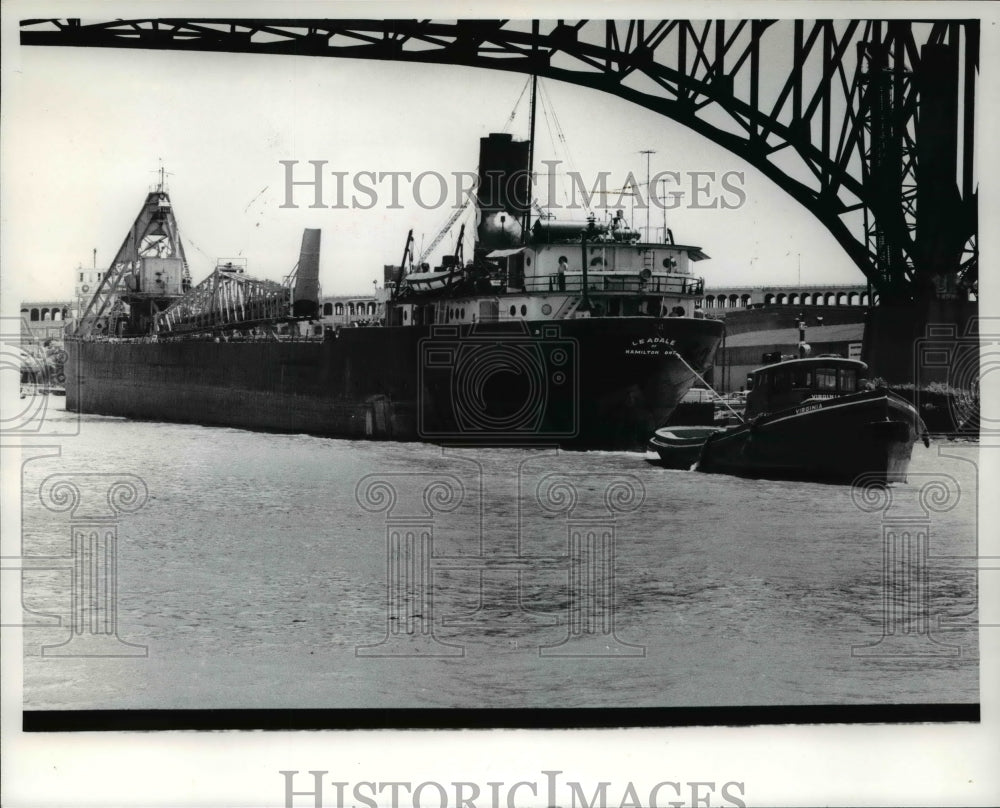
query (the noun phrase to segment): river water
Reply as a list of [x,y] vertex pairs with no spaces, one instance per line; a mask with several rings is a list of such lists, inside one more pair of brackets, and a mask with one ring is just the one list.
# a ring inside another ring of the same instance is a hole
[[[942,440],[914,447],[910,484],[893,486],[891,499],[853,494],[849,486],[758,481],[659,469],[636,455],[359,442],[81,416],[78,434],[61,440],[61,454],[25,460],[22,478],[23,555],[41,568],[24,572],[25,635],[24,700],[27,709],[446,707],[613,707],[977,702],[979,689],[976,596],[977,445]],[[95,587],[92,566],[73,555],[72,530],[117,530],[117,566]],[[74,563],[85,593],[77,645],[69,645]],[[430,535],[395,566],[387,535]],[[82,492],[74,510],[53,486],[66,479]],[[138,499],[106,496],[115,479],[134,484]],[[604,537],[597,545],[570,541],[577,531]],[[117,638],[100,628],[117,607]],[[928,623],[905,619],[909,609],[928,616]],[[901,566],[884,567],[886,546]],[[53,413],[75,427],[77,415]]]

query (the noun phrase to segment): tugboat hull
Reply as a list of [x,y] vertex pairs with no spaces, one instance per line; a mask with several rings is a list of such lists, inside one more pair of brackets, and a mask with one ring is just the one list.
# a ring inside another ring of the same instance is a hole
[[887,391],[872,391],[820,401],[811,400],[791,409],[759,416],[749,423],[712,435],[704,445],[698,465],[700,471],[754,477],[813,480],[849,484],[864,474],[867,480],[881,480],[885,482],[905,482],[913,445],[925,430],[915,409],[902,398]]

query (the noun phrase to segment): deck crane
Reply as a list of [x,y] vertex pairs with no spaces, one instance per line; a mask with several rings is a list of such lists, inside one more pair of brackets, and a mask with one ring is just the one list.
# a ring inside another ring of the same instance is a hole
[[419,266],[423,264],[427,258],[440,243],[444,238],[456,222],[469,208],[474,202],[474,198],[470,195],[463,206],[455,210],[446,223],[438,232],[427,248],[422,251],[416,263]]

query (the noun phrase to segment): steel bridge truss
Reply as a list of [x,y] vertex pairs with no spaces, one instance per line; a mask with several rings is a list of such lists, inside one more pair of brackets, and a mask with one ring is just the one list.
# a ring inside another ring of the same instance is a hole
[[23,20],[21,44],[290,54],[464,65],[534,74],[607,92],[673,119],[743,158],[812,212],[825,225],[884,300],[920,298],[932,288],[945,295],[976,281],[976,189],[973,158],[975,92],[979,44],[979,21],[868,21],[510,20],[139,19],[84,22],[77,20]]
[[284,319],[291,319],[291,288],[275,282],[250,278],[240,273],[217,267],[211,275],[165,309],[156,315],[155,326],[157,334],[162,337],[175,335],[248,329],[260,325],[272,325]]

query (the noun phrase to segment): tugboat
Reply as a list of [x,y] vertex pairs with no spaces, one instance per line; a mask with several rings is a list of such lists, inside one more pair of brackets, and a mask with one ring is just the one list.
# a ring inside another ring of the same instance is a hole
[[833,355],[792,359],[757,368],[748,375],[746,421],[741,425],[709,435],[702,446],[697,466],[698,471],[756,477],[850,483],[863,473],[886,482],[905,482],[913,445],[919,437],[929,446],[925,425],[910,402],[886,389],[872,389],[865,383],[866,363]]

